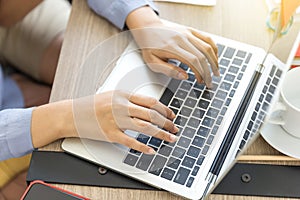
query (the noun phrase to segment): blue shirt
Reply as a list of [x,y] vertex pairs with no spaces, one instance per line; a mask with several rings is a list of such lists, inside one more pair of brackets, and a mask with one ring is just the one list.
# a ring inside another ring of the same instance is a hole
[[[4,160],[13,157],[19,157],[31,152],[34,148],[33,147],[31,136],[31,120],[33,108],[19,109],[23,107],[23,98],[21,92],[14,81],[4,76],[3,72],[0,65],[0,160]],[[151,6],[152,9],[156,10],[152,1],[142,0],[88,0],[88,5],[98,14],[105,18],[120,29],[124,29],[127,16],[129,13],[138,8],[146,5]]]

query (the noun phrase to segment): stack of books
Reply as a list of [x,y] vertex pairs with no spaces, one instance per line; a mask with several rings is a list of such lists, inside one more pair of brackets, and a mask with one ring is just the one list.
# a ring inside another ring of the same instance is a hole
[[292,64],[291,68],[298,67],[300,67],[300,43],[296,52],[296,54],[293,61],[292,60]]

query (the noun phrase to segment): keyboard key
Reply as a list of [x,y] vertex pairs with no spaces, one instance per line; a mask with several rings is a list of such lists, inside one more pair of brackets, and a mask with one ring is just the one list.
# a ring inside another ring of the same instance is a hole
[[195,136],[194,140],[193,140],[192,144],[198,147],[203,147],[205,140],[205,139],[201,137]]
[[174,113],[176,116],[179,110],[172,107],[169,107]]
[[220,113],[223,117],[227,111],[227,108],[225,107],[223,107]]
[[189,96],[194,98],[197,99],[200,97],[201,93],[201,91],[196,89],[194,89],[190,91]]
[[147,144],[148,140],[149,142],[150,137],[148,136],[143,134],[139,134],[137,138],[137,142],[138,141],[144,144]]
[[175,174],[175,171],[167,168],[164,168],[163,173],[162,171],[161,177],[162,177],[168,180],[172,180]]
[[278,85],[279,81],[279,79],[275,77],[274,78],[272,81],[272,82],[276,87]]
[[129,152],[138,156],[142,153],[141,152],[134,149],[130,149],[130,151]]
[[183,90],[179,90],[177,91],[175,96],[180,99],[185,99],[186,98],[188,93],[186,93],[188,92]]
[[176,169],[179,167],[181,160],[178,159],[173,157],[170,157],[167,163],[167,166],[171,168]]
[[176,98],[174,98],[171,103],[170,105],[176,108],[180,108],[183,103],[183,101]]
[[239,68],[234,66],[230,66],[229,68],[229,72],[234,73],[232,74],[237,74],[239,70]]
[[162,142],[162,140],[154,137],[152,137],[149,142],[149,144],[153,145],[155,147],[159,147]]
[[184,137],[180,137],[177,143],[177,145],[183,147],[183,148],[187,148],[190,144],[191,143],[191,139]]
[[182,185],[184,185],[190,173],[190,170],[182,167],[180,167],[174,179],[174,182],[178,183]]
[[217,90],[216,97],[217,97],[221,99],[221,100],[225,100],[227,96],[228,93],[224,91],[220,90],[218,92]]
[[234,58],[233,63],[234,65],[241,66],[243,62],[243,60],[236,58]]
[[127,154],[126,158],[124,159],[124,163],[129,164],[127,165],[134,166],[135,165],[138,159],[138,157],[131,154]]
[[270,85],[269,90],[270,93],[273,94],[274,94],[274,93],[276,89],[273,85]]
[[192,89],[192,84],[191,83],[186,81],[182,81],[182,83],[180,87],[180,88],[185,90],[190,91],[191,87]]
[[229,97],[233,98],[232,97],[234,96],[235,92],[235,91],[236,90],[232,89],[229,94]]
[[219,125],[220,125],[223,119],[223,117],[221,116],[219,116],[216,121],[216,124]]
[[246,64],[248,64],[252,56],[252,55],[253,54],[249,53],[245,61]]
[[210,92],[212,91],[205,90],[202,95],[202,98],[209,100],[211,100],[213,97],[214,93]]
[[174,123],[177,125],[179,125],[183,127],[184,127],[187,121],[187,118],[183,117],[178,115],[176,118]]
[[219,83],[221,80],[221,76],[212,76],[212,81],[216,83]]
[[185,106],[189,107],[194,108],[195,104],[196,106],[197,101],[196,100],[191,98],[187,98],[184,104]]
[[215,98],[212,102],[212,106],[218,109],[222,109],[221,108],[223,104],[223,101],[216,99]]
[[184,161],[183,159],[182,165],[188,168],[192,169],[194,164],[196,160],[193,158],[186,156],[185,155]]
[[193,113],[193,116],[199,119],[202,119],[205,113],[205,111],[201,109],[197,108],[196,107]]
[[167,160],[167,158],[157,155],[154,159],[149,169],[149,172],[152,174],[159,176]]
[[239,81],[235,81],[234,85],[233,86],[234,90],[235,88],[236,90],[239,85]]
[[266,97],[266,101],[269,103],[271,103],[271,101],[273,96],[268,93],[267,93]]
[[243,76],[243,73],[239,73],[237,77],[238,80],[241,80]]
[[251,117],[251,120],[255,121],[257,116],[257,112],[254,111]]
[[224,78],[224,80],[228,81],[229,82],[233,82],[235,80],[235,76],[231,74],[226,74]]
[[192,157],[197,158],[199,156],[201,149],[193,146],[190,146],[188,150],[187,155],[191,156]]
[[248,140],[249,134],[250,136],[250,131],[248,130],[246,130],[243,137],[245,139],[243,140]]
[[202,165],[203,162],[205,157],[203,155],[199,155],[201,156],[199,157],[196,164],[198,165]]
[[214,108],[210,107],[207,112],[207,116],[214,118],[216,118],[219,113],[219,110],[218,110]]
[[199,166],[195,166],[193,169],[192,174],[194,176],[196,176],[200,168]]
[[275,75],[279,78],[280,78],[282,74],[282,70],[278,69],[277,70]]
[[217,126],[215,125],[212,129],[211,134],[214,135],[217,133],[219,126]]
[[239,49],[236,55],[236,56],[241,58],[245,58],[245,57],[247,53],[244,51],[240,50]]
[[246,72],[245,71],[247,67],[247,65],[243,65],[242,69],[241,70],[242,72]]
[[170,155],[173,149],[171,147],[164,145],[163,145],[159,148],[158,153],[167,157]]
[[240,144],[239,148],[242,149],[246,143],[245,139],[244,141],[243,139]]
[[207,108],[209,104],[209,102],[205,100],[201,99],[200,100],[198,104],[199,107],[203,109],[207,109]]
[[214,138],[213,134],[212,136],[211,134],[208,138],[206,143],[209,145],[211,145]]
[[195,118],[191,117],[188,122],[188,125],[194,128],[198,128],[200,123],[200,120]]
[[226,70],[226,68],[222,67],[220,67],[219,65],[219,71],[222,76],[225,72]]
[[191,82],[194,82],[195,80],[195,75],[191,73],[188,73],[188,79],[187,80]]
[[136,166],[138,168],[142,170],[147,171],[148,168],[150,164],[154,157],[154,155],[144,154],[143,153],[139,160]]
[[186,71],[186,69],[187,71],[189,67],[187,67],[189,66],[181,62],[179,65],[179,67]]
[[201,84],[197,82],[194,84],[194,87],[200,90],[204,90],[205,86],[205,84]]
[[225,58],[227,58],[231,59],[233,56],[235,52],[235,49],[230,47],[228,47],[225,52],[224,55]]
[[189,117],[192,111],[192,109],[188,108],[184,106],[183,106],[180,112],[180,114],[186,117]]
[[191,187],[193,183],[194,179],[193,177],[190,177],[187,182],[186,185],[187,187]]
[[202,126],[198,129],[197,134],[205,138],[208,136],[210,129],[209,129],[205,127]]
[[225,47],[224,45],[218,44],[217,43],[218,53],[218,57],[220,57]]
[[169,88],[166,88],[163,94],[160,99],[160,102],[164,104],[164,105],[168,105],[174,94]]
[[202,125],[206,126],[210,128],[212,127],[215,121],[215,120],[211,118],[205,117],[202,123]]
[[183,135],[189,138],[193,138],[193,137],[195,134],[196,130],[192,128],[188,127],[185,127],[182,134]]
[[172,154],[174,157],[179,158],[183,158],[184,154],[185,154],[186,150],[182,148],[176,146],[173,151]]
[[220,86],[220,88],[226,91],[229,91],[231,88],[232,84],[231,83],[223,82],[222,82]]
[[209,146],[207,145],[205,145],[202,150],[201,154],[206,155],[209,149]]

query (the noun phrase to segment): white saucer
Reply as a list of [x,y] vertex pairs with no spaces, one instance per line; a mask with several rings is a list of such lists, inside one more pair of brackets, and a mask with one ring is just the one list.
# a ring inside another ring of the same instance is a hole
[[300,159],[300,138],[293,136],[285,131],[280,125],[276,125],[268,123],[265,123],[261,130],[261,134],[264,139],[273,147],[282,153],[292,157]]

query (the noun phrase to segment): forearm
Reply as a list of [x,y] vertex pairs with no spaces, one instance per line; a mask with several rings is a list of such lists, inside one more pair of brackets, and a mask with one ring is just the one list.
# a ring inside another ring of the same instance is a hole
[[69,137],[74,137],[77,135],[73,118],[72,105],[72,100],[59,101],[61,102],[52,103],[41,106],[35,108],[32,114],[31,130],[32,142],[34,147],[37,148],[44,146],[52,142],[62,138]]
[[0,0],[0,26],[3,26],[7,27],[11,26],[15,24],[24,17],[34,8],[40,3],[43,1],[41,0]]

